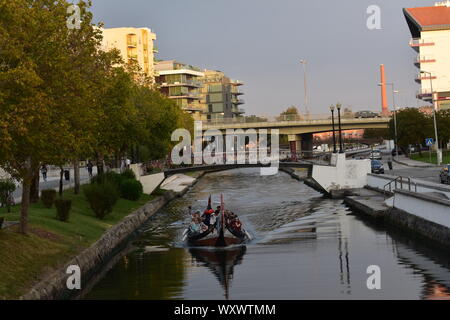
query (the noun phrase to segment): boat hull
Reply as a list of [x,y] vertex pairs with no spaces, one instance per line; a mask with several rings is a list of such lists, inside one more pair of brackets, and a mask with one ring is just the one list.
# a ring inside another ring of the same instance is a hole
[[194,246],[217,247],[223,247],[240,244],[245,242],[248,240],[247,236],[243,233],[239,234],[235,232],[231,232],[227,228],[222,232],[217,232],[216,230],[212,231],[209,230],[201,235],[188,235],[187,240],[189,245]]

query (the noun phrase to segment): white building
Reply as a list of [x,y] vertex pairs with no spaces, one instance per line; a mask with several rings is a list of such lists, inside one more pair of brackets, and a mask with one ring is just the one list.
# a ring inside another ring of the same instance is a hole
[[432,95],[431,88],[433,86],[435,106],[439,109],[445,109],[450,108],[450,1],[436,3],[433,7],[425,7],[405,8],[403,11],[412,36],[410,46],[418,53],[414,63],[419,70],[415,80],[422,86],[417,96],[421,99],[430,102]]
[[143,72],[154,81],[155,72],[154,67],[154,55],[157,51],[154,45],[154,40],[156,40],[156,34],[147,28],[107,28],[103,29],[103,40],[102,45],[105,50],[110,50],[114,48],[119,50],[125,63],[137,62]]

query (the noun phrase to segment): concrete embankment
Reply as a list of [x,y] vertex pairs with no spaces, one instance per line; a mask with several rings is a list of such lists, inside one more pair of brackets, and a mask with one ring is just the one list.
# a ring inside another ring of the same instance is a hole
[[429,240],[440,246],[450,249],[450,218],[447,213],[450,213],[450,200],[442,198],[436,195],[413,192],[402,190],[396,190],[390,198],[386,200],[383,194],[374,190],[364,189],[360,189],[358,195],[351,196],[344,198],[344,203],[349,207],[357,214],[372,218],[382,222],[388,225],[402,230],[408,232],[411,236]]
[[[30,291],[21,297],[20,299],[35,300],[71,299],[79,297],[88,292],[91,288],[113,264],[124,251],[131,240],[139,234],[139,228],[153,215],[175,198],[183,196],[204,174],[203,172],[196,175],[194,180],[190,183],[186,185],[178,192],[169,191],[153,200],[124,218],[123,220],[110,229],[96,242],[91,246],[83,251],[63,266],[52,273],[45,279],[36,284]],[[67,287],[67,280],[70,275],[66,273],[68,267],[73,265],[78,266],[81,272],[81,290],[69,290]]]

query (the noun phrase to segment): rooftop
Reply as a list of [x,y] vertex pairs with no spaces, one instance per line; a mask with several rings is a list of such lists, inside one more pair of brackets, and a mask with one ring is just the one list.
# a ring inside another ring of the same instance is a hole
[[405,8],[404,13],[410,27],[412,33],[416,35],[418,31],[446,30],[450,30],[450,1],[444,2],[431,7],[425,7]]

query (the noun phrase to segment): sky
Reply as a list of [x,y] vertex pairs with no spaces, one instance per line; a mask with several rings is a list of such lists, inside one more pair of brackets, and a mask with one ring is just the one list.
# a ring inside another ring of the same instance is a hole
[[[403,7],[433,6],[435,1],[419,0],[313,0],[149,0],[93,0],[94,22],[103,22],[107,28],[118,27],[147,27],[157,34],[158,59],[172,59],[203,68],[223,71],[228,77],[242,81],[246,84],[241,87],[247,115],[253,114],[270,116],[278,114],[293,104],[304,112],[304,72],[299,60],[307,60],[307,78],[310,113],[315,114],[329,113],[329,106],[338,102],[354,111],[363,110],[381,111],[379,64],[385,64],[387,82],[393,82],[399,93],[397,97],[397,107],[415,107],[425,104],[414,97],[419,87],[413,80],[418,71],[412,62],[417,54],[408,44],[411,36],[402,11]],[[369,30],[366,23],[370,16],[366,8],[376,4],[380,9],[381,29]],[[388,92],[390,107],[392,95]]]

